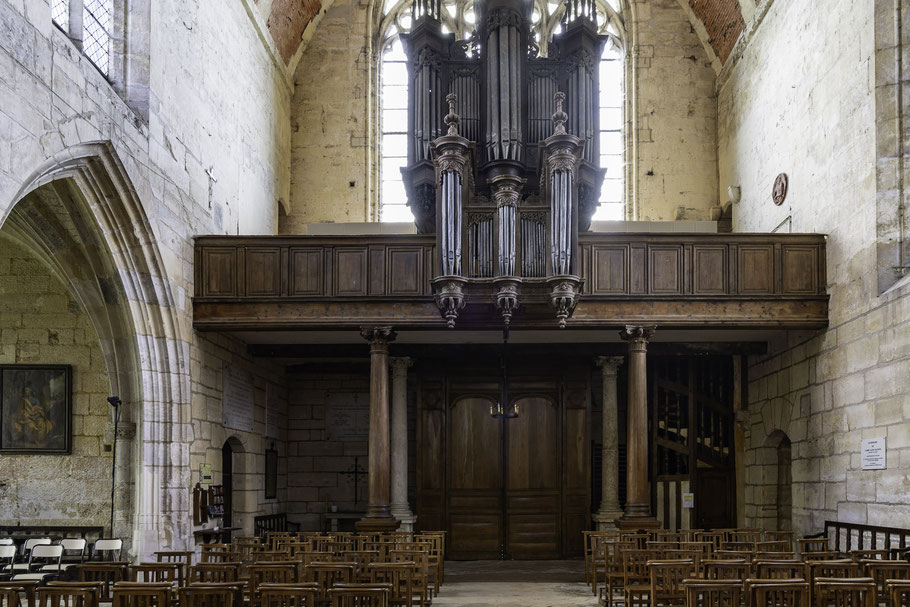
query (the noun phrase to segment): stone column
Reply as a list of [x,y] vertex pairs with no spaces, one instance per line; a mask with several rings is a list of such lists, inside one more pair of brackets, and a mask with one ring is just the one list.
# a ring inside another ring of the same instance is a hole
[[651,515],[650,504],[650,489],[648,481],[648,457],[647,380],[646,353],[648,341],[655,330],[655,326],[628,326],[620,332],[621,339],[628,342],[628,400],[627,415],[628,421],[627,444],[627,499],[623,516],[615,521],[619,529],[642,529],[659,527],[660,523]]
[[618,409],[617,372],[624,359],[623,357],[598,357],[597,364],[602,368],[602,400],[603,404],[602,439],[602,496],[599,510],[592,516],[599,530],[615,528],[614,521],[623,514],[618,502]]
[[400,523],[400,529],[407,531],[413,531],[416,518],[410,510],[408,502],[408,446],[407,423],[407,377],[408,369],[413,363],[412,359],[405,357],[397,357],[392,359],[392,398],[391,421],[391,513]]
[[368,504],[366,516],[356,523],[357,530],[367,532],[395,530],[398,526],[398,521],[392,517],[390,510],[390,451],[389,426],[389,343],[395,339],[395,332],[389,327],[371,327],[362,329],[361,335],[370,342],[370,404],[368,480],[369,488]]

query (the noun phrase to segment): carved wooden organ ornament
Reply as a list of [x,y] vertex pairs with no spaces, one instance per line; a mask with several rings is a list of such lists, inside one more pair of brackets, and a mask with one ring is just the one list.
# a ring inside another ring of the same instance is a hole
[[535,316],[543,306],[555,307],[558,324],[563,328],[575,307],[582,285],[578,268],[578,232],[588,230],[605,171],[598,168],[598,61],[606,38],[598,35],[593,0],[568,0],[561,31],[548,46],[549,57],[540,57],[530,34],[532,3],[525,0],[475,0],[479,30],[469,43],[442,32],[440,0],[415,0],[412,10],[414,25],[410,34],[402,35],[409,68],[408,165],[402,169],[408,200],[420,233],[437,233],[438,271],[433,283],[436,301],[449,327],[454,327],[459,316],[481,314],[493,304],[507,327],[520,306]]

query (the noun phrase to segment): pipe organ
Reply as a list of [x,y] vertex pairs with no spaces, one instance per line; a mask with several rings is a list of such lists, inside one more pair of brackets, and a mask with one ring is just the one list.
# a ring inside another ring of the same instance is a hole
[[530,31],[533,3],[528,0],[475,0],[478,30],[468,42],[443,33],[441,0],[415,0],[412,9],[413,29],[402,37],[409,68],[408,163],[402,172],[410,206],[420,233],[437,233],[438,271],[433,283],[436,301],[450,328],[461,316],[466,319],[495,307],[507,328],[520,308],[531,317],[545,313],[541,309],[554,308],[557,322],[563,328],[573,311],[582,287],[578,255],[578,231],[588,231],[605,172],[598,167],[598,63],[606,38],[597,34],[595,0],[567,0],[561,31],[547,45],[547,57],[542,57]]

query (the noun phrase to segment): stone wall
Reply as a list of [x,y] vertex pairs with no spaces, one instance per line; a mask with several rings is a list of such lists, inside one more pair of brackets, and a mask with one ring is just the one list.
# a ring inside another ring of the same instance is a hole
[[[127,528],[137,530],[138,548],[146,561],[152,550],[190,546],[190,446],[192,441],[190,361],[207,357],[196,349],[210,347],[192,331],[193,235],[216,233],[270,234],[276,230],[279,202],[289,199],[290,100],[293,86],[275,46],[242,2],[156,0],[153,12],[142,2],[130,3],[133,10],[149,10],[148,29],[134,33],[135,49],[147,48],[147,57],[134,57],[134,68],[148,61],[148,112],[135,111],[64,33],[52,24],[49,0],[0,0],[0,222],[5,232],[12,209],[32,189],[48,181],[60,181],[83,206],[69,209],[104,245],[90,249],[111,271],[100,280],[113,300],[92,303],[120,307],[127,321],[109,331],[111,341],[134,353],[135,361],[121,360],[117,375],[135,384],[133,411],[143,412],[136,429],[143,447],[138,451],[131,479],[143,488]],[[53,252],[55,234],[39,225],[24,225],[40,241],[34,248]],[[10,478],[15,481],[29,466],[20,464]],[[92,275],[79,276],[91,285]]]
[[[345,371],[329,370],[322,372],[304,367],[290,368],[288,374],[289,395],[288,412],[288,511],[291,519],[301,523],[302,529],[317,530],[323,524],[322,513],[333,505],[341,512],[365,512],[368,498],[366,475],[360,475],[357,504],[355,502],[353,477],[345,473],[353,468],[355,455],[360,468],[367,471],[369,403],[369,365],[365,362],[349,365]],[[415,428],[414,416],[416,394],[412,375],[408,385],[409,491],[415,487]],[[414,507],[413,494],[408,498],[413,513]],[[341,425],[334,422],[343,419],[349,420],[347,424]],[[344,409],[344,417],[332,411]]]
[[[112,418],[106,397],[110,395],[110,384],[101,347],[90,319],[64,283],[31,253],[9,238],[0,235],[0,349],[0,364],[72,364],[72,455],[0,455],[0,520],[12,525],[88,525],[108,527],[110,513]],[[128,494],[118,493],[118,517],[129,508]],[[120,451],[117,460],[131,457]]]
[[[378,149],[375,120],[378,49],[372,49],[370,36],[375,35],[367,13],[371,4],[357,0],[337,0],[327,10],[315,34],[303,52],[295,74],[296,83],[292,112],[291,202],[289,216],[281,218],[280,233],[300,233],[306,223],[369,221],[378,202],[375,176]],[[638,53],[636,78],[632,89],[636,98],[638,147],[627,151],[628,159],[638,154],[637,190],[627,178],[630,201],[634,190],[636,220],[710,219],[711,207],[717,204],[715,73],[697,34],[677,0],[636,0],[627,24]]]
[[[749,359],[749,415],[746,419],[746,525],[774,526],[779,433],[791,440],[793,528],[798,534],[820,531],[825,519],[898,526],[910,513],[906,488],[910,483],[910,384],[910,288],[898,286],[882,296],[876,294],[876,227],[873,2],[810,0],[802,2],[774,2],[741,57],[721,73],[718,101],[719,188],[740,184],[743,200],[734,210],[735,231],[821,232],[828,235],[827,256],[830,328],[815,334],[792,333],[772,342],[768,356]],[[861,439],[887,437],[887,470],[861,471]],[[770,194],[776,174],[788,173],[790,189],[784,206],[774,207]]]
[[[200,467],[204,462],[212,466],[214,485],[223,483],[222,448],[228,441],[233,451],[233,526],[244,528],[235,535],[253,535],[253,516],[285,512],[287,497],[287,454],[286,443],[288,412],[287,402],[288,392],[283,368],[272,361],[252,358],[246,353],[246,346],[241,341],[219,334],[200,336],[191,358],[193,435],[190,450],[190,463],[193,486],[200,480]],[[246,378],[253,392],[253,431],[233,429],[224,425],[223,405],[224,376],[226,372]],[[274,448],[278,453],[277,497],[265,498],[265,450]],[[267,415],[274,415],[276,432],[267,432]]]
[[[627,200],[633,201],[634,219],[647,221],[711,219],[711,207],[717,204],[716,101],[714,89],[715,75],[711,62],[688,17],[676,0],[648,0],[635,3],[633,39],[639,50],[636,88],[638,165],[637,170],[637,194],[627,193]],[[628,186],[634,189],[636,178],[631,178]],[[634,158],[631,149],[627,157]]]

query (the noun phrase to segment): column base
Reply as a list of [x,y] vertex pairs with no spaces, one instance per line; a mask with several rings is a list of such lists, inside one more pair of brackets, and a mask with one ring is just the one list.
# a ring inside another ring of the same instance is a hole
[[615,527],[623,531],[631,531],[662,528],[662,523],[652,516],[640,516],[628,517],[624,515],[615,520]]
[[404,531],[413,532],[415,528],[417,517],[408,511],[406,514],[397,514],[393,512],[393,516],[399,521],[400,525],[399,530]]
[[592,520],[595,522],[597,531],[615,529],[617,528],[615,521],[624,515],[623,510],[618,509],[614,510],[600,510],[592,515]]
[[389,532],[397,530],[400,524],[398,520],[394,518],[363,518],[355,523],[355,527],[357,531],[362,533],[383,532]]

